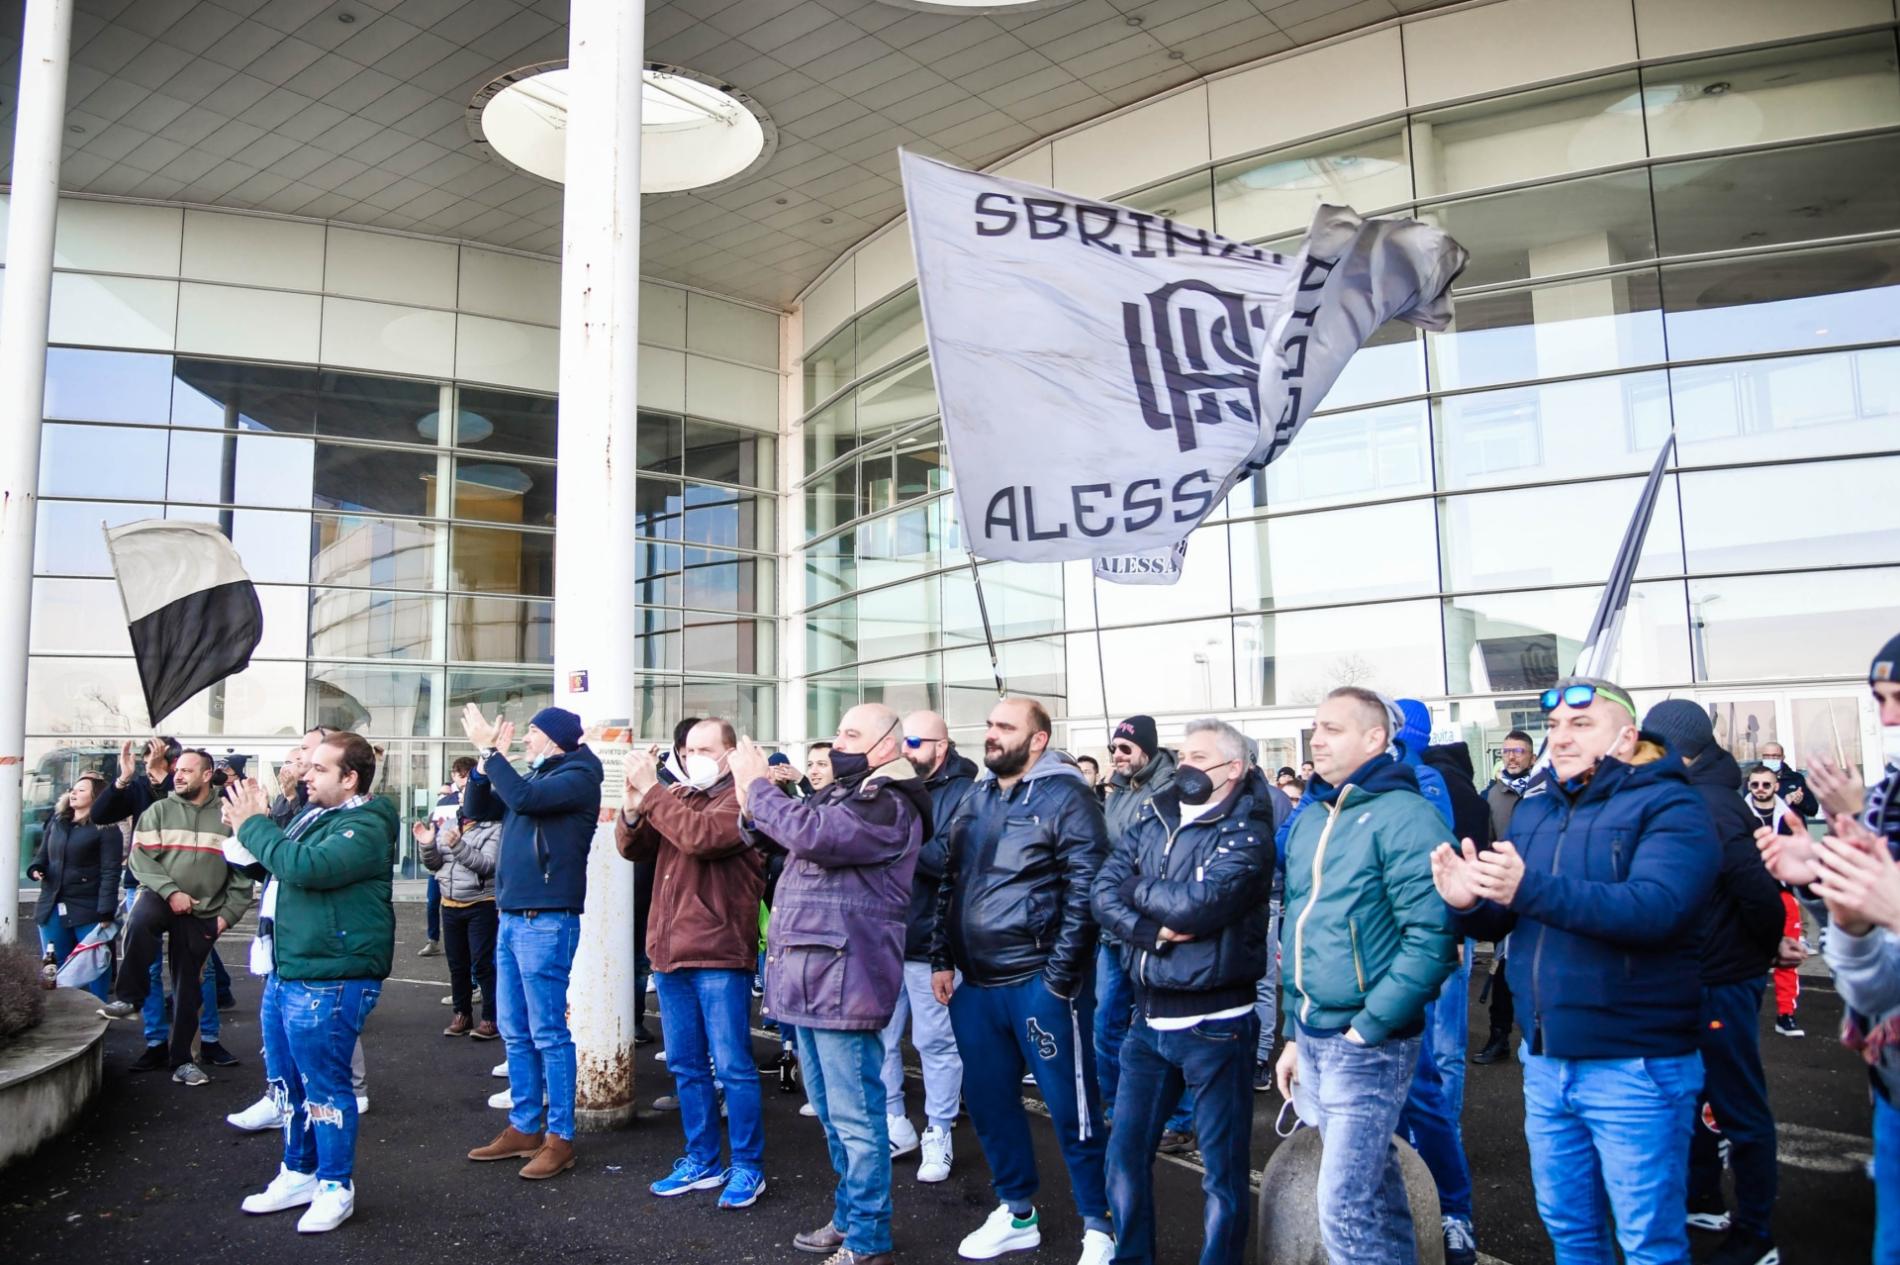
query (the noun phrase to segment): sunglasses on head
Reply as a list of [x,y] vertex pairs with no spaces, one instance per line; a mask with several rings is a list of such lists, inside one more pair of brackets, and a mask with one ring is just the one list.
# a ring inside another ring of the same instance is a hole
[[912,750],[917,750],[927,743],[942,741],[938,739],[906,736],[903,741],[906,748]]
[[1576,683],[1566,686],[1554,687],[1543,692],[1540,698],[1541,710],[1547,713],[1561,705],[1581,709],[1589,706],[1599,694],[1622,707],[1634,717],[1637,711],[1632,701],[1626,696],[1615,690],[1588,683]]

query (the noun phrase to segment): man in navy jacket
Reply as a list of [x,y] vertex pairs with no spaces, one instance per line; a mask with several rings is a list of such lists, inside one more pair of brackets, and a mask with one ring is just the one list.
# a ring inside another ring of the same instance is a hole
[[1703,1074],[1699,1053],[1701,918],[1719,866],[1719,846],[1706,809],[1678,758],[1641,733],[1630,694],[1608,681],[1573,677],[1544,693],[1551,775],[1526,793],[1513,812],[1512,835],[1484,855],[1467,839],[1461,854],[1444,844],[1433,855],[1434,880],[1467,935],[1494,941],[1513,935],[1507,969],[1527,1034],[1523,1049],[1526,1127],[1539,1210],[1561,1262],[1612,1262],[1611,1223],[1629,1265],[1676,1265],[1689,1259],[1685,1214],[1689,1144]]

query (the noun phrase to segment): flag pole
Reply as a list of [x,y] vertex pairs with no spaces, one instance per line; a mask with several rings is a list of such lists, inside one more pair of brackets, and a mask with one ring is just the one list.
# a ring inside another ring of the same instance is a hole
[[1104,637],[1099,607],[1099,581],[1091,565],[1091,596],[1097,645],[1098,674],[1103,708],[1105,729],[1112,747],[1114,737],[1114,722],[1108,704],[1106,681]]
[[993,677],[999,698],[1007,694],[1000,669],[996,646],[977,561],[973,550],[965,550],[968,559],[991,665]]

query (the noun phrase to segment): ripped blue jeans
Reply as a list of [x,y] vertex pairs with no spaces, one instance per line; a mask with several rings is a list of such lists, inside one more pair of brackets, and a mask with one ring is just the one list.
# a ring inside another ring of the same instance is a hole
[[322,981],[285,980],[274,973],[266,978],[260,1017],[272,1097],[288,1111],[282,1164],[289,1170],[348,1184],[352,1179],[359,1116],[351,1074],[351,1056],[365,1021],[380,997],[382,981],[369,979]]

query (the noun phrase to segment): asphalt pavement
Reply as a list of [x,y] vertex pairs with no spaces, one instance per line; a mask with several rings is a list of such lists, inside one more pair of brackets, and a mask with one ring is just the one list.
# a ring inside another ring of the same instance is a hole
[[[405,1265],[457,1256],[488,1263],[531,1262],[815,1262],[791,1247],[792,1235],[828,1219],[834,1183],[818,1123],[796,1114],[803,1095],[782,1094],[769,1072],[764,1093],[767,1191],[750,1210],[718,1211],[711,1193],[660,1200],[645,1190],[682,1151],[678,1115],[652,1110],[652,1100],[673,1088],[653,1045],[638,1051],[635,1086],[642,1107],[632,1128],[579,1138],[577,1169],[550,1182],[522,1182],[511,1164],[473,1164],[463,1154],[500,1131],[505,1116],[484,1102],[503,1083],[488,1073],[503,1057],[501,1043],[445,1038],[447,969],[442,957],[420,958],[422,908],[400,904],[396,969],[366,1035],[371,1107],[361,1124],[355,1216],[331,1235],[299,1237],[294,1214],[248,1218],[237,1205],[277,1171],[279,1134],[239,1135],[222,1118],[254,1102],[263,1090],[256,1017],[259,984],[244,971],[241,945],[227,944],[239,1006],[225,1013],[223,1043],[244,1061],[197,1089],[175,1085],[163,1074],[126,1071],[143,1046],[137,1023],[117,1023],[108,1034],[104,1091],[74,1131],[0,1174],[0,1260],[10,1263],[267,1261],[294,1251],[299,1261]],[[1858,1061],[1833,1040],[1841,1005],[1824,980],[1810,979],[1800,1007],[1806,1039],[1779,1038],[1765,1015],[1762,1040],[1783,1147],[1776,1232],[1788,1265],[1843,1265],[1869,1259],[1874,1201],[1861,1165],[1869,1153],[1866,1081]],[[1469,1068],[1464,1126],[1484,1256],[1511,1265],[1546,1265],[1554,1259],[1537,1218],[1529,1178],[1517,1065]],[[966,1121],[955,1130],[956,1166],[949,1182],[917,1183],[915,1156],[895,1162],[895,1235],[899,1257],[916,1265],[951,1265],[957,1242],[995,1206],[975,1134]],[[1048,1120],[1031,1115],[1040,1172],[1043,1246],[1014,1258],[1026,1265],[1070,1265],[1079,1250],[1081,1232]],[[1161,1265],[1192,1265],[1200,1247],[1201,1173],[1192,1160],[1161,1159],[1156,1176]],[[1278,1095],[1260,1093],[1254,1100],[1255,1168],[1265,1166],[1274,1146]],[[1473,983],[1473,1033],[1481,1041],[1486,1023]],[[912,1073],[911,1118],[919,1119],[922,1092]],[[769,1068],[776,1045],[761,1038],[757,1057]],[[1716,1247],[1715,1237],[1697,1235],[1698,1259]]]

